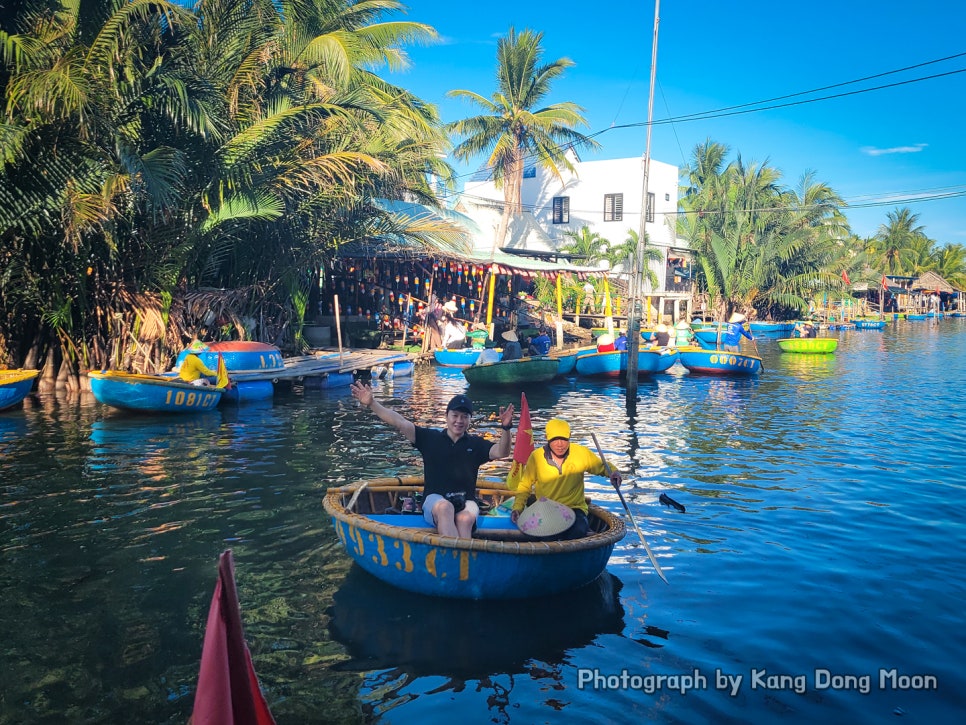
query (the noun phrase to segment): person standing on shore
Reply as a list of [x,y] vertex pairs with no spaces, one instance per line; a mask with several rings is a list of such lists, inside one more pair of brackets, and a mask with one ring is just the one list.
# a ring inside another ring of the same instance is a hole
[[401,433],[422,455],[424,469],[423,514],[426,521],[436,527],[439,535],[470,539],[479,513],[479,507],[475,500],[476,486],[480,466],[488,461],[509,457],[512,447],[512,427],[514,408],[512,404],[499,409],[500,424],[503,432],[498,442],[493,443],[480,436],[468,434],[473,412],[472,401],[465,395],[456,395],[450,400],[446,410],[445,427],[441,430],[421,427],[375,400],[370,386],[355,380],[350,386],[351,393],[363,406],[369,409],[381,420]]

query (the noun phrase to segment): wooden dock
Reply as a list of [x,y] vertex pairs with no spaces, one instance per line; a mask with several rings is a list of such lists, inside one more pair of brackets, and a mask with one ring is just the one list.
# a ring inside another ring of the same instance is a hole
[[231,378],[238,382],[261,381],[301,381],[306,378],[326,378],[334,374],[350,374],[362,371],[371,371],[375,368],[385,368],[400,363],[414,363],[417,356],[399,351],[372,349],[349,349],[342,352],[332,349],[319,349],[308,355],[283,358],[284,370],[278,370],[238,373],[231,373]]

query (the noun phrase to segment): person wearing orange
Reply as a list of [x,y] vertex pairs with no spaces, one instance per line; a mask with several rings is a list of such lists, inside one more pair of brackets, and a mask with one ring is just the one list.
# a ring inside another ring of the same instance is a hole
[[[569,507],[575,512],[575,522],[557,538],[564,540],[580,538],[587,535],[589,529],[588,510],[584,488],[584,474],[606,475],[606,467],[600,457],[585,446],[570,442],[570,425],[562,419],[551,419],[546,426],[546,445],[532,452],[522,473],[511,513],[511,521],[517,522],[531,495],[538,498],[544,497]],[[615,488],[621,486],[622,475],[615,469],[610,473],[610,482]]]

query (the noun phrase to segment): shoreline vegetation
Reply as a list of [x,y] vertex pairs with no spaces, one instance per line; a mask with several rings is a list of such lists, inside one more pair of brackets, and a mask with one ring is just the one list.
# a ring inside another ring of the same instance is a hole
[[[92,8],[39,1],[19,3],[0,25],[0,78],[5,104],[0,176],[0,366],[42,369],[39,388],[77,390],[85,370],[110,368],[144,372],[163,371],[192,339],[254,339],[298,350],[302,325],[312,320],[321,284],[341,247],[392,242],[412,256],[457,258],[468,250],[467,233],[447,222],[410,218],[387,210],[382,200],[405,200],[438,207],[433,183],[457,184],[445,153],[490,159],[505,185],[504,224],[520,207],[520,176],[525,159],[549,166],[565,164],[562,148],[594,143],[574,129],[584,124],[579,99],[541,110],[541,101],[564,73],[579,72],[566,57],[542,65],[514,63],[523,54],[542,57],[541,32],[510,29],[497,48],[501,78],[533,83],[534,93],[511,97],[478,89],[451,92],[473,99],[483,113],[446,125],[434,104],[386,81],[379,73],[406,64],[406,47],[439,39],[433,27],[400,19],[407,6],[394,0],[361,7],[341,2],[290,5],[205,0],[194,10],[169,2],[114,0]],[[682,170],[677,233],[694,251],[695,292],[706,296],[721,320],[734,310],[755,311],[760,320],[803,316],[816,295],[849,296],[849,279],[876,287],[883,275],[914,275],[932,269],[959,289],[966,287],[966,248],[929,239],[917,215],[906,208],[890,211],[878,233],[867,240],[851,234],[840,194],[808,171],[791,187],[772,166],[746,163],[724,144],[708,139]],[[586,244],[593,254],[628,246],[628,240],[581,239],[575,232],[573,245]],[[536,280],[537,298],[551,295],[549,280]]]

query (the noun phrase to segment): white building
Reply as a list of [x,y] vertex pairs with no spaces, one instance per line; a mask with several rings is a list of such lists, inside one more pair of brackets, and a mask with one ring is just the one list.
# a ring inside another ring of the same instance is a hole
[[[689,313],[691,285],[685,275],[691,257],[676,244],[675,224],[678,196],[678,167],[652,160],[648,185],[648,204],[645,212],[642,203],[644,166],[643,157],[582,162],[571,150],[569,155],[575,171],[563,171],[562,179],[535,165],[526,166],[522,187],[523,218],[517,220],[518,232],[510,228],[502,248],[553,251],[568,244],[566,232],[578,232],[585,226],[614,245],[622,244],[628,237],[630,230],[639,231],[642,212],[647,214],[645,229],[649,244],[662,250],[663,262],[651,262],[659,285],[649,292],[658,310],[676,320]],[[485,169],[474,175],[465,185],[459,209],[476,221],[481,232],[477,246],[493,246],[503,206],[503,190],[497,188]],[[533,222],[544,231],[539,243],[534,244]]]

